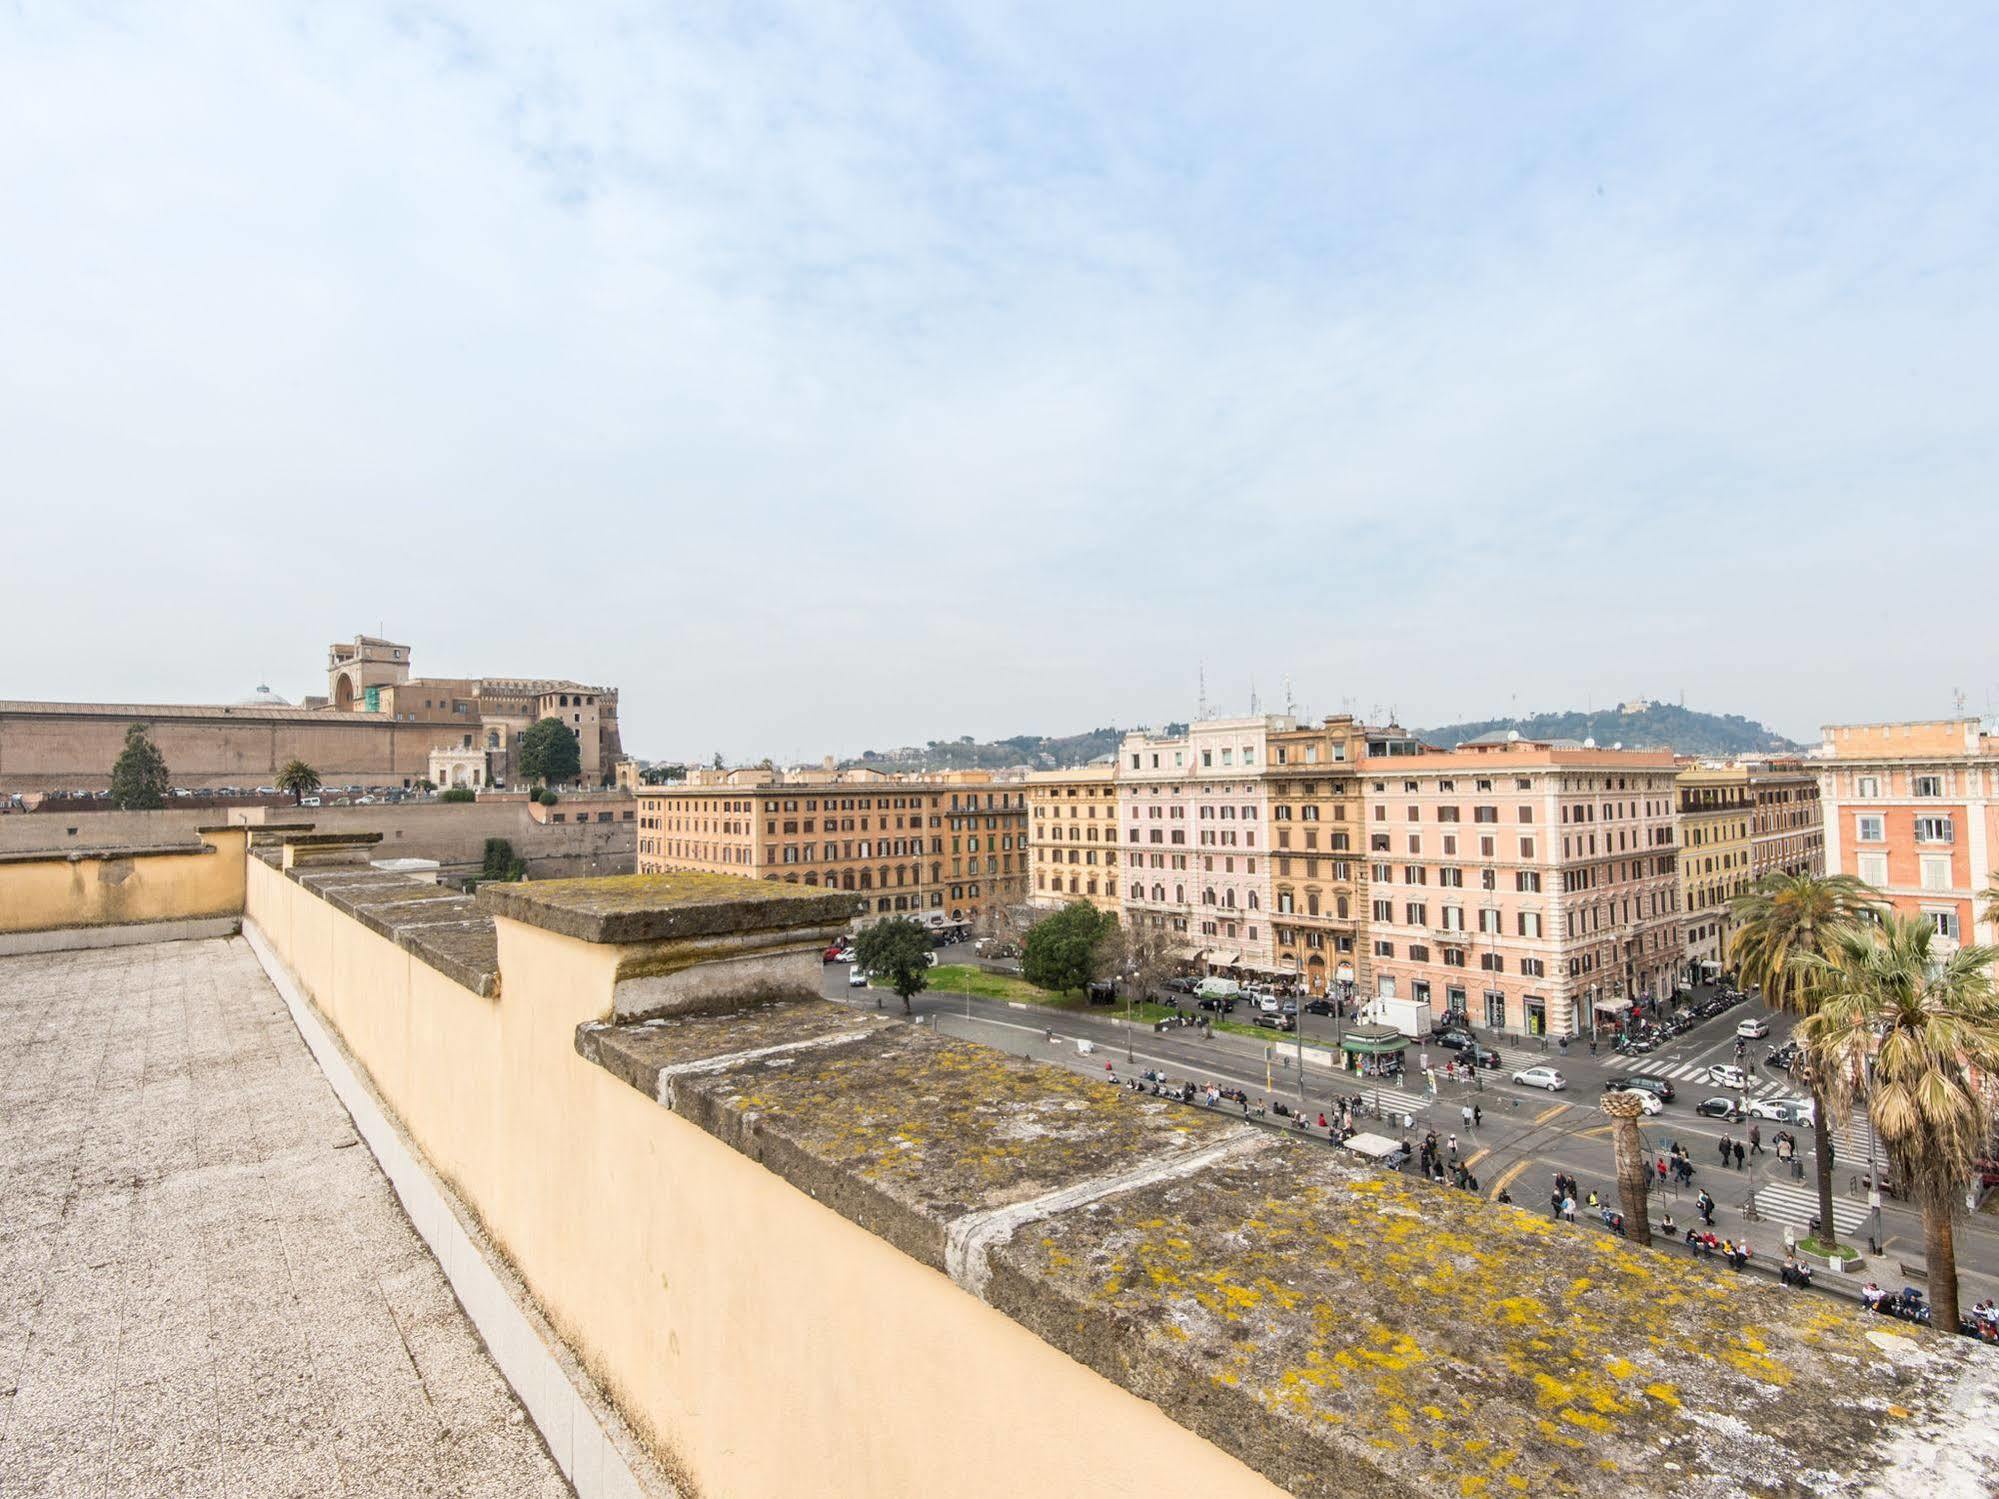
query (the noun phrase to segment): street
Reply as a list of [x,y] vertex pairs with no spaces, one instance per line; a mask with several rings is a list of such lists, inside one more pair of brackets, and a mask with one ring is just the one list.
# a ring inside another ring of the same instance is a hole
[[[1787,1074],[1762,1066],[1764,1056],[1788,1037],[1791,1021],[1751,1003],[1724,1010],[1646,1056],[1590,1055],[1587,1042],[1559,1045],[1480,1031],[1479,1040],[1501,1051],[1502,1065],[1471,1082],[1449,1081],[1441,1071],[1452,1052],[1412,1041],[1400,1085],[1386,1086],[1338,1070],[1332,1018],[1306,1016],[1302,1033],[1256,1038],[1220,1033],[1204,1039],[1194,1026],[1158,1032],[1143,1022],[1129,1029],[1115,1009],[1077,1011],[928,991],[915,999],[916,1018],[941,1032],[1098,1076],[1127,1080],[1149,1068],[1173,1081],[1242,1089],[1254,1108],[1282,1102],[1314,1122],[1356,1096],[1382,1116],[1356,1121],[1361,1129],[1418,1143],[1426,1131],[1458,1136],[1460,1156],[1489,1199],[1504,1191],[1523,1209],[1545,1213],[1554,1172],[1579,1179],[1579,1205],[1592,1189],[1616,1206],[1610,1120],[1597,1108],[1603,1082],[1615,1075],[1643,1075],[1672,1081],[1677,1098],[1639,1123],[1649,1157],[1684,1144],[1696,1171],[1690,1185],[1657,1187],[1650,1196],[1653,1223],[1669,1210],[1681,1232],[1696,1220],[1692,1197],[1705,1187],[1717,1203],[1714,1233],[1752,1245],[1757,1267],[1773,1273],[1784,1257],[1786,1227],[1802,1240],[1817,1209],[1810,1128],[1763,1120],[1732,1122],[1698,1117],[1693,1109],[1705,1097],[1757,1098],[1800,1097]],[[1904,1261],[1920,1267],[1924,1251],[1920,1215],[1885,1195],[1879,1217],[1880,1253],[1851,1279],[1816,1270],[1820,1284],[1852,1294],[1868,1278],[1899,1290]],[[1843,1139],[1835,1133],[1835,1212],[1842,1241],[1864,1249],[1876,1222],[1866,1194],[1871,1131],[1856,1118]],[[1957,1249],[1964,1304],[1999,1294],[1999,1219],[1972,1213],[1958,1222]],[[1746,1017],[1770,1014],[1771,1035],[1747,1043],[1745,1093],[1707,1083],[1706,1068],[1735,1062],[1736,1025]],[[849,989],[846,965],[826,965],[823,992],[841,1003],[900,1012],[901,1002],[887,990]],[[1557,1067],[1568,1087],[1553,1093],[1512,1083],[1512,1072],[1535,1064]],[[1723,1136],[1747,1143],[1752,1122],[1760,1132],[1762,1154],[1748,1154],[1742,1170],[1720,1164]],[[1797,1137],[1804,1174],[1797,1178],[1774,1158],[1772,1138],[1786,1127]],[[1436,1097],[1422,1081],[1425,1063],[1438,1069]],[[1480,1123],[1468,1129],[1461,1110],[1475,1104]],[[1265,1116],[1273,1127],[1292,1128],[1292,1120]],[[1605,1231],[1579,1222],[1578,1232]]]

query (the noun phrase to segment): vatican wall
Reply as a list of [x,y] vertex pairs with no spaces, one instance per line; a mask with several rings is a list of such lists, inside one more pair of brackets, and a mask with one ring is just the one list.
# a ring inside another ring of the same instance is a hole
[[461,741],[461,725],[399,723],[383,715],[294,709],[208,708],[97,704],[0,704],[0,793],[105,788],[130,724],[144,723],[166,760],[173,784],[194,787],[228,785],[248,787],[271,784],[284,763],[296,757],[313,766],[328,785],[398,785],[424,777],[431,747]]

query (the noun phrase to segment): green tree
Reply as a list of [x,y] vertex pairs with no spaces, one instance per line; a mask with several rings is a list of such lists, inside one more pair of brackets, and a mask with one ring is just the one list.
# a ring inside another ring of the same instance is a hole
[[929,956],[932,950],[929,936],[920,924],[906,917],[896,917],[874,923],[861,931],[854,942],[854,962],[874,980],[885,980],[904,1003],[906,1014],[913,1012],[912,997],[928,987]]
[[[1834,978],[1826,965],[1846,936],[1870,920],[1879,905],[1870,888],[1850,876],[1773,873],[1732,903],[1731,912],[1736,926],[1729,939],[1729,954],[1742,984],[1760,986],[1764,1003],[1802,1018],[1816,1012]],[[1801,1057],[1802,1079],[1813,1100],[1816,1181],[1822,1242],[1837,1248],[1837,1233],[1833,1209],[1833,1172],[1828,1101],[1813,1058],[1808,1054]]]
[[316,792],[321,788],[322,780],[318,773],[301,759],[294,757],[285,764],[277,776],[276,784],[280,790],[288,792],[294,796],[295,805],[300,803],[304,795]]
[[580,774],[580,751],[575,733],[558,718],[547,717],[530,726],[522,735],[519,760],[520,773],[531,784],[536,782],[558,784],[575,780]]
[[112,798],[120,810],[151,810],[163,807],[169,788],[169,769],[160,751],[150,738],[147,725],[133,724],[127,730],[124,745],[111,770],[110,787]]
[[476,792],[470,787],[452,787],[441,792],[438,797],[439,803],[471,803],[477,800]]
[[495,837],[485,839],[481,881],[516,881],[525,876],[525,862],[517,856],[509,839]]
[[1960,1314],[1953,1228],[1976,1163],[1991,1139],[1992,1119],[1979,1080],[1999,1074],[1999,999],[1991,975],[1999,948],[1967,945],[1945,953],[1936,948],[1934,924],[1926,917],[1889,914],[1879,926],[1846,930],[1831,958],[1821,964],[1830,977],[1830,990],[1801,1028],[1804,1043],[1817,1059],[1828,1097],[1843,1112],[1857,1096],[1865,1099],[1870,1120],[1904,1191],[1913,1196],[1923,1214],[1928,1275],[1935,1326],[1955,1332]]
[[1097,972],[1102,962],[1105,934],[1116,932],[1116,917],[1079,900],[1036,924],[1027,934],[1023,950],[1022,974],[1029,982],[1060,993],[1083,988]]

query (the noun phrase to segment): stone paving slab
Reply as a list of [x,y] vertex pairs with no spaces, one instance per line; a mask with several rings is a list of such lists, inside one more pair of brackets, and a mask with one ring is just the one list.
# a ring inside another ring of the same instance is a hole
[[280,1000],[239,938],[0,959],[0,1495],[564,1495],[570,1491],[298,1036]]

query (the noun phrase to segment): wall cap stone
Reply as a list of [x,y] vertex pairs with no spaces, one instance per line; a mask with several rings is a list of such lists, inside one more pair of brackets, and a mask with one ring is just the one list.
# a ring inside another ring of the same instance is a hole
[[0,864],[22,864],[40,862],[78,862],[127,860],[143,857],[214,855],[218,851],[210,844],[189,844],[116,846],[86,849],[59,849],[0,852]]
[[592,943],[625,944],[678,938],[843,924],[859,910],[857,895],[721,874],[670,873],[480,885],[475,896],[480,910]]

